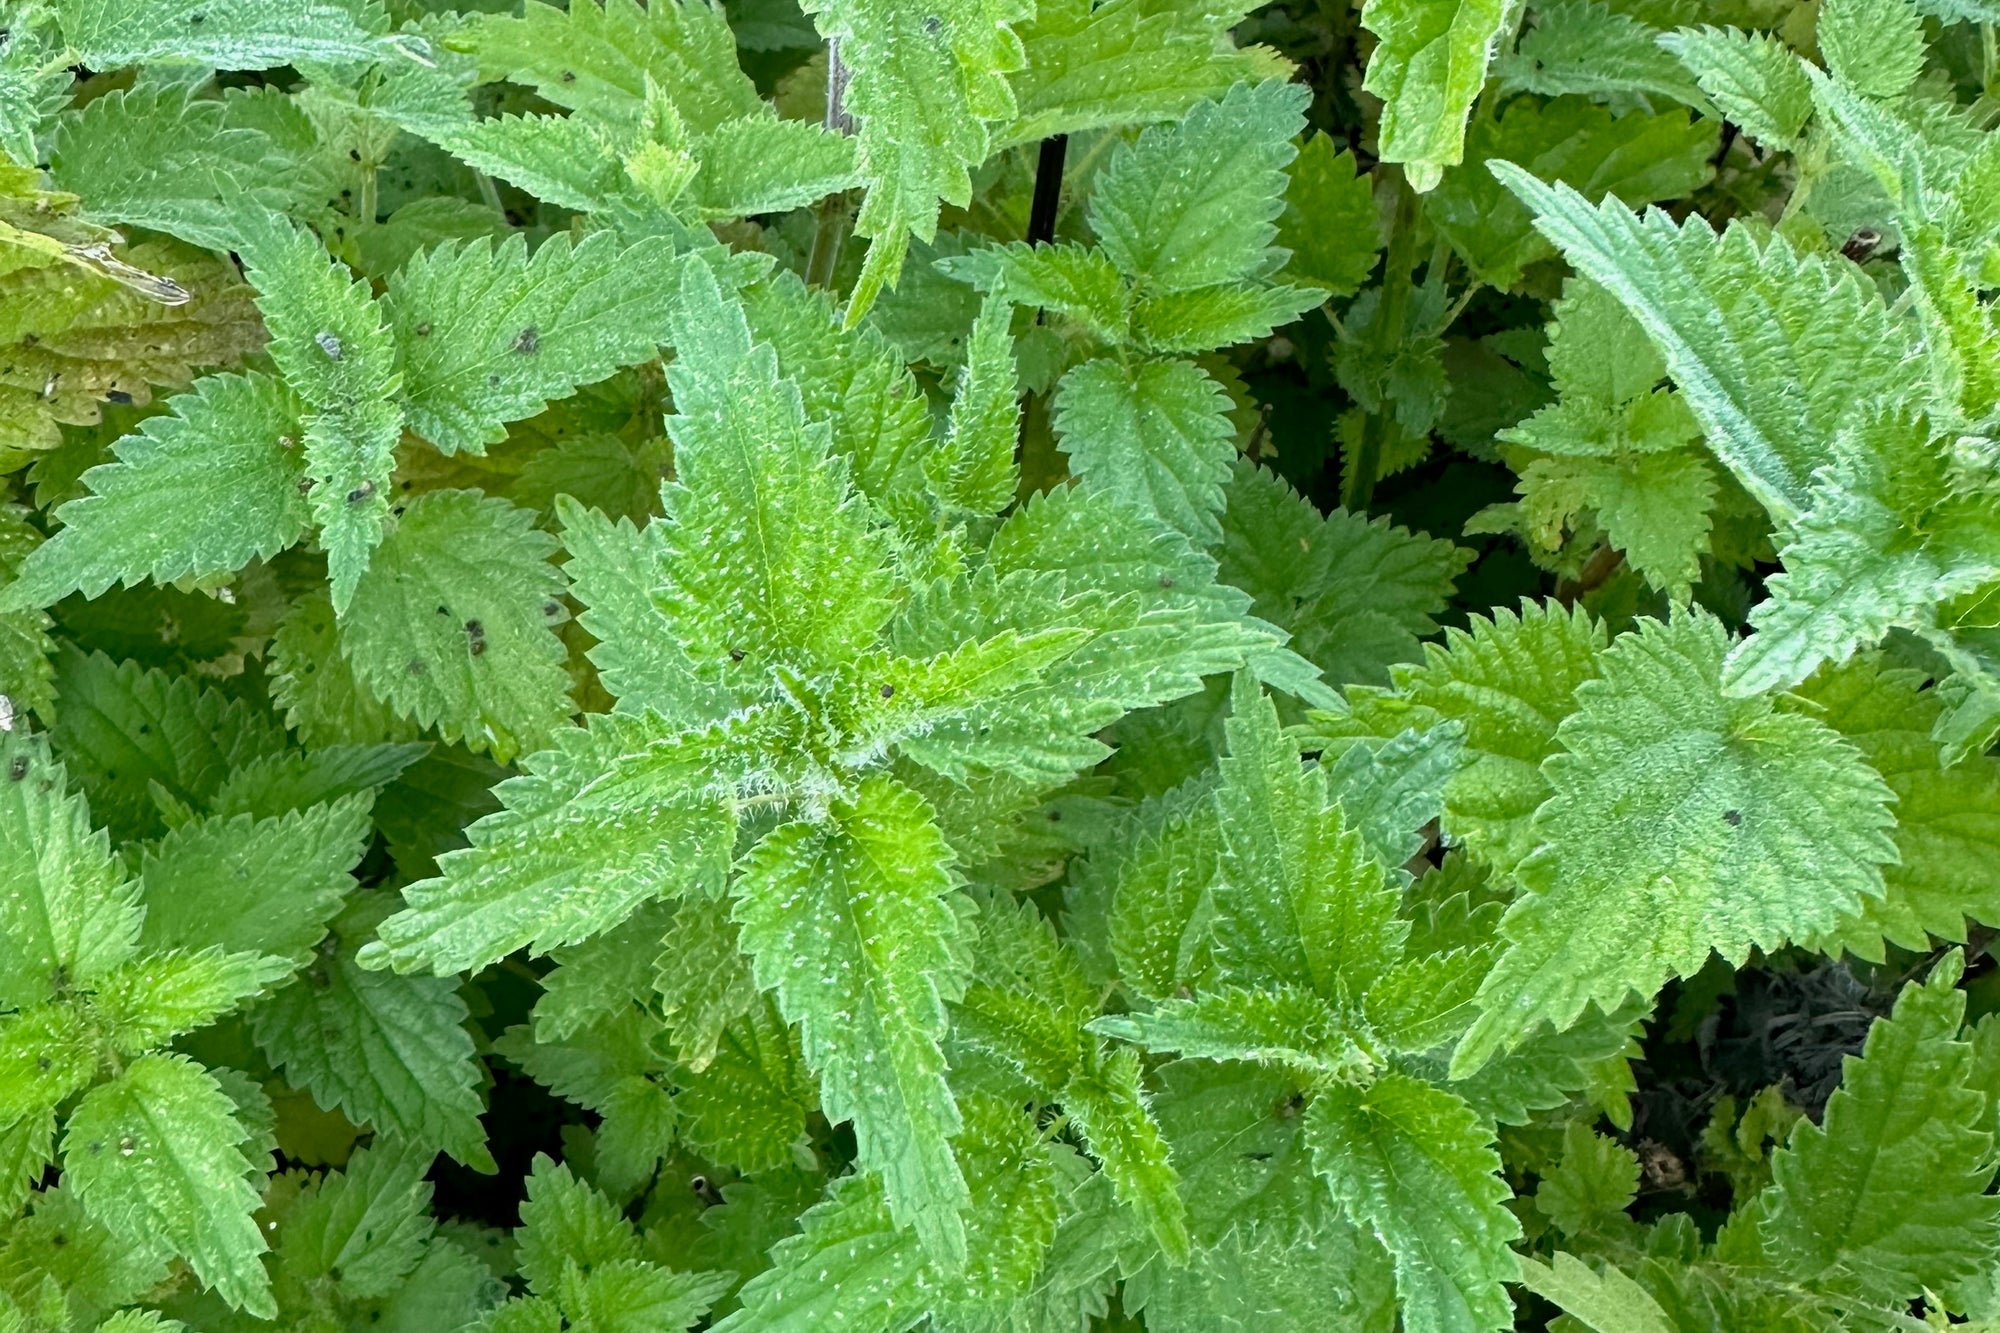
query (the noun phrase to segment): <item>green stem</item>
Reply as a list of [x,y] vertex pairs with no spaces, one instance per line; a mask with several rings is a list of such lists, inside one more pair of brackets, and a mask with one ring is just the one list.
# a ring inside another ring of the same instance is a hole
[[[809,286],[831,289],[839,259],[846,240],[851,204],[847,194],[839,193],[823,198],[816,207],[813,245],[807,262],[805,280]],[[827,43],[827,90],[824,120],[825,128],[836,133],[852,134],[853,124],[844,107],[844,95],[848,79],[848,71],[841,57],[838,38],[830,38]]]
[[[1397,193],[1389,246],[1384,267],[1381,301],[1372,330],[1378,348],[1387,351],[1406,337],[1407,310],[1416,258],[1416,196],[1398,167],[1386,166],[1391,186]],[[1392,427],[1390,403],[1383,401],[1363,418],[1361,438],[1349,460],[1343,480],[1342,505],[1353,512],[1366,507],[1376,483],[1383,448]]]

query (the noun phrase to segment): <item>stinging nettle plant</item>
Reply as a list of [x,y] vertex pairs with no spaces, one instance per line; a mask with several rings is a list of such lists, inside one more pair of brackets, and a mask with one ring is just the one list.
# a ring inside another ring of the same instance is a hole
[[1375,0],[1257,5],[1226,0],[0,0],[0,1331],[341,1330],[1079,1333],[1887,1330],[2000,1324],[2000,1024],[1989,945],[2000,922],[2000,146],[2000,11],[1980,0]]

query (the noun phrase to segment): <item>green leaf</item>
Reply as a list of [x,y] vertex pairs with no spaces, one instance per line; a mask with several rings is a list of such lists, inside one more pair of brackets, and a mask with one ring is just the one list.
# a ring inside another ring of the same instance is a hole
[[1866,656],[1837,671],[1824,671],[1794,692],[1818,711],[1814,714],[1853,743],[1896,795],[1896,862],[1884,867],[1885,896],[1865,902],[1858,918],[1840,923],[1814,945],[1830,953],[1843,949],[1874,960],[1883,956],[1883,941],[1911,950],[1931,948],[1930,935],[1949,940],[1963,939],[1967,918],[1984,923],[2000,916],[2000,758],[1971,756],[1948,768],[1941,765],[1932,732],[1944,710],[1935,690],[1922,689],[1921,673],[1892,669]]
[[231,951],[252,951],[303,960],[355,883],[349,873],[363,856],[371,830],[369,796],[349,796],[284,815],[254,821],[250,815],[216,816],[180,826],[143,854],[139,885],[145,914],[139,942],[148,949],[199,948],[213,944]]
[[1282,983],[1271,983],[1256,989],[1231,986],[1204,992],[1191,998],[1162,1000],[1149,1012],[1103,1017],[1090,1024],[1091,1031],[1130,1042],[1152,1053],[1174,1053],[1189,1057],[1288,1066],[1308,1076],[1349,1074],[1363,1059],[1344,1029],[1338,1012],[1324,999],[1305,988]]
[[1240,0],[1164,9],[1145,0],[1116,0],[1084,5],[1071,0],[1040,0],[1033,19],[1017,27],[1027,55],[1027,66],[1012,77],[1019,117],[999,131],[995,149],[1049,137],[1177,118],[1198,101],[1222,96],[1233,84],[1283,76],[1289,69],[1265,49],[1238,47],[1230,32],[1254,7]]
[[1225,283],[1184,291],[1141,295],[1133,307],[1133,336],[1141,347],[1156,353],[1193,353],[1267,338],[1273,331],[1323,303],[1324,289],[1308,286],[1273,286],[1245,283]]
[[451,35],[447,44],[477,56],[483,76],[529,85],[547,102],[610,122],[637,120],[646,108],[649,84],[667,98],[690,129],[701,134],[732,118],[768,114],[749,79],[736,68],[736,41],[721,7],[675,0],[643,6],[632,0],[583,0],[566,10],[531,0],[518,17],[482,13]]
[[1404,1326],[1415,1333],[1449,1330],[1499,1330],[1513,1327],[1512,1306],[1503,1285],[1517,1274],[1516,1260],[1509,1244],[1521,1231],[1504,1202],[1508,1195],[1489,1126],[1452,1093],[1392,1072],[1365,1088],[1338,1083],[1320,1092],[1305,1109],[1304,1126],[1314,1166],[1350,1218],[1377,1233],[1394,1259]]
[[1292,253],[1282,274],[1288,281],[1321,289],[1331,296],[1349,295],[1358,290],[1371,272],[1382,245],[1372,197],[1372,177],[1359,171],[1351,150],[1336,150],[1330,135],[1311,133],[1289,168],[1285,209],[1278,222],[1277,242]]
[[1055,401],[1055,425],[1074,474],[1123,503],[1156,516],[1200,546],[1213,545],[1222,535],[1217,514],[1223,506],[1223,486],[1236,453],[1226,393],[1202,369],[1188,361],[1142,361],[1128,368],[1105,358],[1081,365],[1063,377]]
[[797,1041],[768,1001],[760,1001],[722,1032],[714,1060],[675,1096],[675,1106],[688,1118],[681,1136],[705,1158],[748,1173],[778,1168],[794,1161],[801,1144],[808,1141],[808,1118],[816,1106],[813,1082],[803,1063]]
[[1730,694],[1744,694],[1792,687],[1825,662],[1843,663],[1855,650],[1878,642],[1893,627],[1929,628],[1937,603],[1980,587],[2000,575],[2000,502],[1978,491],[1955,493],[1948,444],[1925,417],[1900,414],[1865,415],[1839,432],[1832,461],[1819,473],[1780,557],[1786,569],[1769,580],[1770,597],[1751,611],[1752,635],[1732,651],[1724,677]]
[[1816,39],[1828,68],[1842,83],[1865,96],[1883,99],[1896,98],[1910,87],[1923,66],[1926,48],[1921,14],[1911,0],[1826,0],[1816,24]]
[[142,1252],[169,1251],[186,1257],[195,1274],[232,1307],[266,1319],[278,1313],[260,1258],[267,1247],[251,1217],[259,1201],[246,1176],[250,1168],[242,1147],[248,1135],[236,1117],[234,1103],[205,1069],[182,1056],[147,1055],[131,1063],[119,1075],[89,1092],[72,1112],[63,1139],[64,1176],[87,1212],[123,1243]]
[[1145,801],[1136,814],[1127,842],[1103,869],[1113,895],[1108,929],[1110,946],[1122,981],[1140,995],[1157,1000],[1180,993],[1202,980],[1210,968],[1207,924],[1201,915],[1220,870],[1221,823],[1209,783],[1192,782],[1162,796]]
[[1087,217],[1103,249],[1121,271],[1151,291],[1173,293],[1259,276],[1265,270],[1286,191],[1285,169],[1296,155],[1291,140],[1303,129],[1306,89],[1273,80],[1235,87],[1219,101],[1197,104],[1178,125],[1148,128],[1135,141],[1116,149],[1095,181]]
[[399,385],[395,345],[364,282],[357,281],[308,233],[273,215],[246,226],[239,248],[270,334],[268,351],[289,385],[310,410],[305,420],[304,461],[312,487],[307,497],[327,552],[335,610],[344,611],[386,523],[393,454],[402,426],[402,413],[392,399]]
[[1715,453],[1779,522],[1794,520],[1808,505],[1811,472],[1825,456],[1836,426],[1872,397],[1896,398],[1908,385],[1899,365],[1906,340],[1891,323],[1877,290],[1850,267],[1799,255],[1781,238],[1759,244],[1739,225],[1718,236],[1700,221],[1678,226],[1657,210],[1641,219],[1613,200],[1594,206],[1569,186],[1548,186],[1518,168],[1498,163],[1492,169],[1538,215],[1536,224],[1578,269],[1617,297],[1653,338]]
[[282,737],[263,714],[217,691],[201,688],[190,678],[147,669],[135,662],[114,663],[102,653],[85,654],[67,645],[58,655],[58,689],[64,704],[52,736],[98,819],[121,841],[151,836],[161,831],[162,821],[156,790],[191,808],[203,806],[233,771],[254,758],[282,750]]
[[786,1018],[800,1026],[806,1059],[819,1075],[828,1119],[854,1121],[860,1166],[881,1174],[898,1224],[914,1226],[926,1252],[954,1264],[966,1254],[961,1212],[968,1204],[967,1186],[948,1142],[961,1125],[939,1044],[946,1025],[944,1002],[962,988],[957,925],[951,903],[950,855],[922,798],[890,778],[865,779],[852,803],[840,805],[828,829],[801,822],[780,826],[751,852],[735,891],[743,948],[752,956],[759,985],[774,990]]
[[1538,458],[1523,468],[1517,484],[1529,529],[1549,531],[1580,528],[1582,515],[1589,514],[1601,525],[1611,547],[1625,553],[1630,564],[1647,582],[1678,600],[1686,598],[1701,573],[1700,558],[1708,553],[1718,482],[1708,459],[1690,449],[1653,453],[1628,452],[1612,458]]
[[1928,1289],[1941,1289],[1991,1265],[2000,1249],[2000,1201],[1985,1193],[1992,1174],[1992,1115],[1985,1097],[1968,1083],[1973,1049],[1958,1038],[1966,997],[1955,987],[1963,966],[1955,952],[1941,960],[1925,983],[1904,988],[1891,1015],[1874,1022],[1860,1058],[1849,1056],[1821,1124],[1802,1123],[1772,1162],[1774,1182],[1764,1197],[1763,1237],[1777,1262],[1793,1277],[1863,1294],[1870,1300],[1888,1305]]
[[170,415],[152,417],[113,447],[117,461],[92,468],[83,478],[92,493],[60,507],[61,529],[30,553],[3,604],[10,606],[48,605],[74,590],[95,598],[116,582],[131,587],[148,578],[161,586],[181,577],[231,573],[254,560],[266,560],[300,540],[311,515],[300,487],[306,472],[297,442],[304,436],[299,402],[282,384],[263,374],[209,377],[169,403]]
[[1098,340],[1115,344],[1125,342],[1129,333],[1131,296],[1129,283],[1102,249],[1070,243],[1032,246],[1015,243],[978,252],[962,259],[939,261],[939,266],[1015,303],[1057,313],[1076,322]]
[[104,1041],[119,1055],[132,1056],[163,1046],[175,1036],[207,1025],[287,977],[292,969],[287,960],[255,953],[226,953],[218,946],[197,951],[184,949],[150,953],[98,978],[93,991],[94,1013]]
[[757,989],[747,960],[740,951],[737,928],[727,902],[690,898],[680,903],[655,951],[654,986],[679,1059],[698,1074],[715,1058],[726,1026],[749,1012],[757,1000]]
[[1420,193],[1436,188],[1444,168],[1462,160],[1467,115],[1485,80],[1493,49],[1520,10],[1502,0],[1369,0],[1362,12],[1362,24],[1379,39],[1367,67],[1362,87],[1384,102],[1379,133],[1381,159],[1404,164],[1410,184]]
[[58,9],[62,29],[76,60],[100,71],[160,61],[235,70],[265,69],[297,62],[372,61],[385,50],[373,25],[364,27],[356,18],[356,7],[333,0],[69,0]]
[[1164,1252],[1175,1262],[1185,1262],[1190,1253],[1185,1207],[1166,1141],[1152,1116],[1142,1081],[1142,1066],[1137,1051],[1116,1050],[1070,1082],[1063,1092],[1063,1108],[1083,1134],[1085,1143],[1110,1180],[1119,1202],[1132,1209]]
[[393,782],[431,749],[426,743],[366,745],[333,745],[307,752],[292,751],[250,759],[230,774],[211,797],[210,814],[228,817],[246,813],[256,819],[269,819],[375,790]]
[[573,1265],[585,1269],[641,1257],[639,1236],[611,1201],[575,1177],[568,1167],[537,1153],[527,1180],[527,1199],[521,1206],[522,1226],[518,1234],[520,1271],[531,1292],[545,1296],[558,1292],[565,1269]]
[[617,150],[605,130],[583,118],[533,114],[508,114],[459,127],[438,136],[439,145],[470,167],[509,182],[537,198],[564,208],[585,212],[609,208],[621,201],[631,187]]
[[842,60],[852,72],[843,99],[843,111],[859,121],[859,166],[870,187],[855,221],[856,233],[871,239],[869,253],[848,305],[847,326],[857,324],[883,286],[894,284],[912,235],[928,243],[934,236],[941,201],[963,206],[971,201],[970,167],[987,158],[991,143],[986,121],[1011,119],[1016,109],[1005,75],[1025,63],[1021,43],[1009,25],[1032,16],[1032,6],[1013,0],[995,4],[950,0],[924,13],[882,0],[815,0],[804,7],[813,14],[823,35],[839,42]]
[[805,664],[837,659],[869,646],[890,612],[890,578],[883,536],[870,528],[868,508],[849,486],[848,470],[829,455],[827,429],[808,421],[796,386],[779,377],[770,345],[755,342],[739,303],[725,296],[705,264],[685,266],[673,324],[676,360],[668,372],[677,414],[667,421],[675,446],[676,480],[666,490],[670,526],[664,542],[668,580],[661,599],[674,607],[674,631],[691,657],[709,667],[730,658]]
[[[30,1183],[20,1178],[31,1173],[36,1184],[51,1154],[56,1108],[71,1096],[89,1086],[97,1073],[100,1054],[89,1020],[73,1005],[59,1003],[34,1004],[0,1018],[0,1119],[9,1127],[6,1161],[8,1190],[25,1197]],[[11,1197],[17,1209],[22,1198]]]
[[1694,75],[1704,92],[1727,119],[1740,125],[1744,132],[1774,152],[1793,148],[1812,110],[1811,86],[1795,53],[1773,37],[1729,27],[1686,27],[1660,38],[1660,45],[1677,57]]
[[52,758],[46,741],[23,731],[0,732],[0,859],[0,1002],[22,1007],[111,972],[135,953],[142,912],[134,888],[126,883],[103,831],[93,831],[85,800],[68,790],[64,767]]
[[1534,1196],[1534,1206],[1565,1235],[1573,1237],[1585,1233],[1598,1219],[1621,1215],[1636,1196],[1641,1166],[1637,1154],[1615,1141],[1597,1134],[1581,1121],[1573,1121],[1565,1127],[1561,1160],[1543,1174]]
[[758,116],[727,121],[699,139],[694,147],[701,167],[690,187],[701,215],[711,218],[730,218],[785,211],[809,205],[824,197],[859,184],[853,139],[807,122]]
[[367,1300],[390,1295],[423,1260],[427,1243],[436,1226],[428,1215],[432,1189],[423,1176],[431,1161],[429,1153],[392,1142],[382,1142],[354,1153],[340,1173],[329,1173],[305,1189],[284,1220],[274,1247],[280,1268],[302,1283],[332,1277],[350,1298]]
[[505,423],[530,416],[620,367],[652,359],[667,336],[666,319],[679,282],[672,246],[662,238],[648,238],[623,249],[609,232],[598,232],[573,244],[564,236],[551,237],[529,257],[525,238],[517,233],[496,246],[479,241],[443,244],[419,253],[392,278],[382,304],[399,351],[404,401],[409,427],[446,453],[484,453],[487,446],[506,438]]
[[720,1273],[681,1274],[640,1260],[621,1260],[586,1271],[575,1266],[564,1272],[558,1301],[570,1320],[569,1327],[601,1330],[605,1333],[680,1333],[700,1323],[704,1314],[733,1283],[731,1275]]
[[1502,51],[1494,60],[1494,71],[1506,91],[1524,91],[1547,97],[1574,94],[1615,99],[1640,94],[1650,101],[1663,97],[1701,108],[1703,93],[1671,54],[1661,49],[1661,32],[1630,13],[1618,11],[1597,0],[1557,0],[1536,8],[1533,28],[1521,35],[1512,54]]
[[1238,459],[1226,487],[1219,578],[1251,595],[1253,613],[1291,632],[1295,649],[1337,682],[1386,682],[1393,663],[1413,661],[1423,655],[1419,640],[1437,632],[1436,620],[1471,557],[1463,548],[1337,508],[1323,516],[1274,472]]
[[1480,120],[1469,137],[1467,165],[1451,174],[1426,203],[1426,213],[1480,277],[1499,288],[1517,285],[1526,266],[1551,254],[1549,242],[1536,233],[1531,212],[1508,194],[1500,163],[1514,163],[1537,179],[1569,182],[1588,199],[1612,197],[1633,205],[1681,198],[1711,179],[1718,134],[1716,123],[1676,109],[1653,115],[1635,111],[1616,116],[1607,108],[1574,96],[1539,105],[1531,99],[1516,99],[1497,117]]
[[1575,1256],[1558,1250],[1547,1265],[1522,1255],[1519,1260],[1521,1284],[1554,1304],[1595,1333],[1673,1333],[1674,1326],[1666,1313],[1646,1290],[1617,1267],[1608,1265],[1596,1273]]
[[494,789],[505,807],[466,829],[471,846],[439,857],[440,876],[405,888],[406,909],[384,921],[362,957],[366,966],[412,971],[422,967],[443,976],[484,966],[525,945],[537,953],[588,938],[618,924],[646,900],[720,882],[734,840],[735,821],[731,807],[709,789],[717,763],[729,758],[733,733],[757,721],[664,737],[636,720],[590,714],[588,726],[555,732],[555,748],[526,759],[523,773]]
[[1650,995],[1670,977],[1693,975],[1713,949],[1729,959],[1822,931],[1883,892],[1881,865],[1893,859],[1891,791],[1837,732],[1808,717],[1776,712],[1768,698],[1730,699],[1720,691],[1720,669],[1727,638],[1719,622],[1700,612],[1642,623],[1639,632],[1621,637],[1602,658],[1603,677],[1578,689],[1579,709],[1557,733],[1564,749],[1543,766],[1554,793],[1534,818],[1543,845],[1521,872],[1529,888],[1502,921],[1509,947],[1481,989],[1483,1011],[1453,1057],[1454,1072],[1469,1073],[1543,1017],[1562,1028],[1590,1001],[1608,1010],[1632,991]]
[[402,509],[358,584],[342,621],[341,645],[357,676],[373,693],[424,726],[505,762],[520,753],[541,748],[572,711],[564,646],[553,629],[567,614],[559,599],[565,590],[564,577],[548,560],[558,547],[554,538],[535,528],[533,514],[475,491],[449,490],[423,493]]
[[1014,499],[1018,487],[1019,393],[1014,341],[1009,331],[1012,307],[997,295],[987,297],[968,342],[966,368],[954,395],[945,445],[925,459],[924,470],[933,492],[947,509],[986,516],[996,514]]
[[1323,770],[1303,770],[1295,744],[1281,730],[1275,706],[1243,676],[1237,677],[1218,794],[1223,840],[1220,878],[1214,891],[1219,962],[1224,973],[1250,985],[1289,984],[1338,1004],[1359,996],[1395,959],[1407,929],[1397,916],[1398,899],[1382,866],[1370,856],[1361,834],[1349,826],[1339,805],[1330,803]]
[[288,1082],[310,1093],[322,1108],[337,1108],[351,1120],[422,1149],[443,1150],[462,1163],[487,1172],[495,1169],[481,1124],[481,1068],[465,1025],[467,1009],[451,979],[389,975],[365,970],[355,962],[355,945],[381,908],[359,903],[336,927],[336,936],[302,977],[249,1014],[250,1031],[275,1066],[282,1066]]

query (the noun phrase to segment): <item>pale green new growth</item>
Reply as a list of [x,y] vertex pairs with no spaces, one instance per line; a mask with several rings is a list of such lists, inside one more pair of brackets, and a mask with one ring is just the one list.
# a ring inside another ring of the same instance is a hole
[[1608,1265],[1597,1273],[1574,1255],[1558,1250],[1547,1265],[1525,1256],[1519,1258],[1521,1283],[1597,1333],[1673,1333],[1674,1325],[1650,1294],[1617,1267]]
[[1313,1166],[1349,1213],[1375,1231],[1393,1256],[1404,1325],[1413,1333],[1471,1333],[1512,1327],[1512,1309],[1502,1284],[1516,1276],[1516,1261],[1507,1243],[1519,1235],[1519,1224],[1503,1203],[1507,1193],[1490,1127],[1453,1093],[1399,1074],[1387,1074],[1368,1086],[1334,1085],[1316,1096],[1303,1120]]
[[926,1252],[951,1265],[967,1254],[960,1213],[971,1199],[948,1142],[961,1124],[938,1043],[945,1027],[944,1002],[962,985],[954,910],[948,901],[950,853],[939,836],[932,813],[916,794],[885,777],[864,782],[852,805],[835,808],[829,830],[802,823],[782,826],[762,842],[745,867],[737,911],[744,949],[754,959],[759,985],[775,991],[788,1019],[801,1025],[806,1056],[819,1075],[829,1118],[855,1121],[860,1164],[883,1177],[890,1207],[900,1223],[914,1226]]
[[1436,187],[1445,168],[1461,162],[1467,114],[1484,81],[1496,43],[1520,16],[1519,3],[1508,0],[1368,0],[1361,13],[1362,24],[1379,39],[1366,71],[1364,87],[1384,101],[1380,138],[1382,159],[1403,164],[1411,185],[1421,193]]
[[1707,613],[1693,611],[1622,637],[1601,658],[1602,677],[1577,689],[1577,710],[1556,732],[1562,748],[1542,765],[1553,792],[1534,817],[1540,847],[1520,870],[1527,887],[1501,926],[1510,946],[1481,988],[1482,1013],[1453,1056],[1453,1072],[1466,1075],[1514,1044],[1541,1018],[1565,1027],[1591,1002],[1608,1011],[1632,991],[1652,993],[1670,977],[1692,975],[1714,949],[1731,960],[1789,937],[1809,937],[1883,892],[1881,865],[1894,859],[1890,789],[1835,731],[1809,717],[1776,712],[1768,698],[1728,699],[1719,686],[1726,634]]

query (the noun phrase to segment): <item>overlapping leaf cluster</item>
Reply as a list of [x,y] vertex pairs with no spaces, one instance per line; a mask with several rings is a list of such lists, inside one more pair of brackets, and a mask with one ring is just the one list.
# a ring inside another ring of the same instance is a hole
[[[1988,294],[2000,281],[1999,63],[1986,7],[1963,0],[1368,0],[1357,7],[1146,0],[569,0],[28,0],[0,8],[0,1328],[18,1330],[1074,1330],[1888,1329],[2000,1317],[1999,1049],[1984,940],[2000,919],[2000,356]],[[1843,1049],[1806,1024],[1718,1060],[1729,994],[1840,977],[1877,1017]]]

